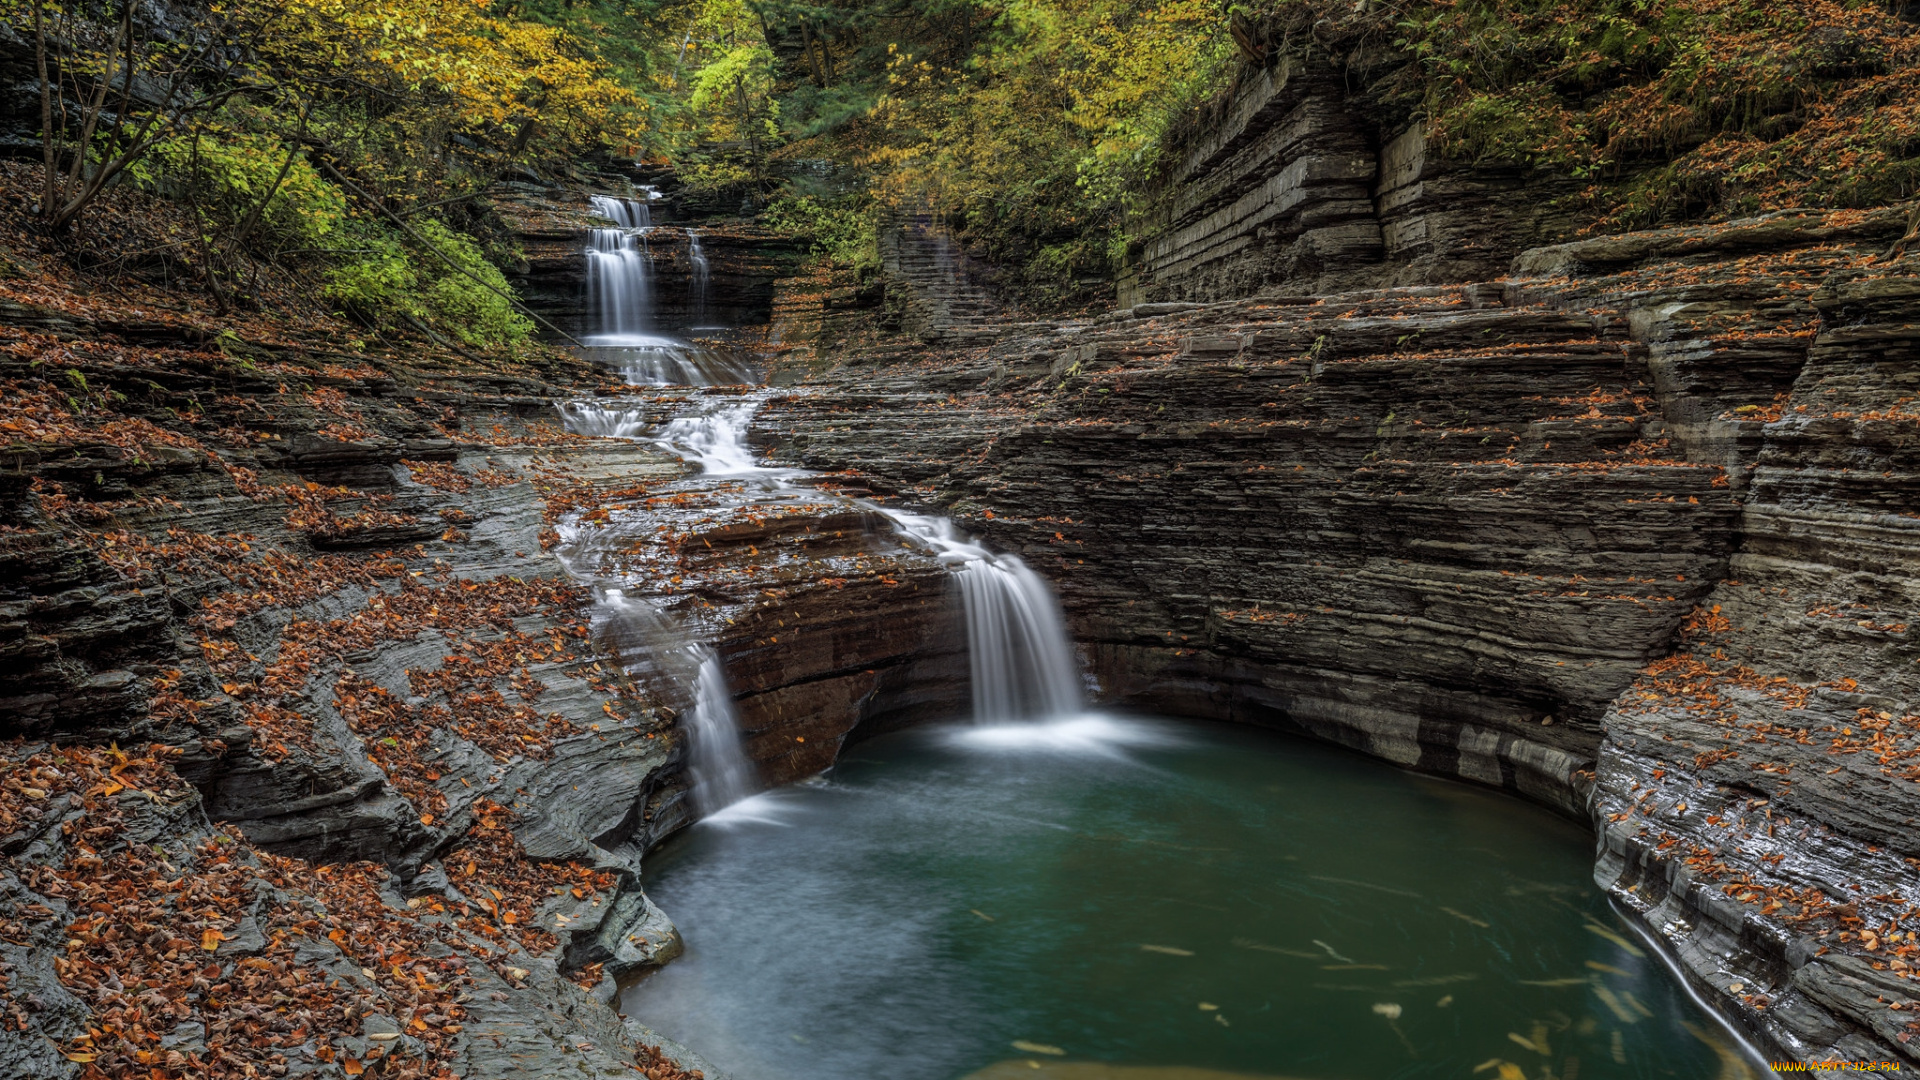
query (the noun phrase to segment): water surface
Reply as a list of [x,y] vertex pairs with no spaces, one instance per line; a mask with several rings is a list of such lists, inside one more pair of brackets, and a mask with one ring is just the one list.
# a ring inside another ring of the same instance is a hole
[[1591,834],[1571,823],[1500,794],[1411,774],[1333,748],[1246,729],[1090,716],[1042,723],[915,730],[857,745],[827,779],[754,797],[672,840],[648,862],[648,888],[685,934],[687,954],[625,992],[624,1011],[745,1080],[1045,1080],[1226,1080],[1241,1077],[1729,1080],[1760,1075],[1725,1031],[1699,1009],[1591,884]]

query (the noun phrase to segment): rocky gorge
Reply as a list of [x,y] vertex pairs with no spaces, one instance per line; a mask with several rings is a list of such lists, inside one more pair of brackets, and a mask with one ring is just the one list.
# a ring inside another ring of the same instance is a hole
[[[162,288],[92,289],[21,247],[5,284],[0,715],[12,744],[0,774],[1,1066],[22,1076],[217,1065],[238,1075],[716,1075],[710,1067],[610,1008],[620,983],[673,958],[682,942],[642,887],[646,853],[693,819],[685,646],[704,645],[724,670],[749,761],[767,785],[815,777],[864,736],[966,712],[968,655],[954,573],[883,509],[932,508],[1037,570],[1057,591],[1096,703],[1300,732],[1403,767],[1505,790],[1593,826],[1598,883],[1673,952],[1689,984],[1775,1058],[1915,1063],[1920,722],[1914,637],[1920,292],[1910,210],[1803,212],[1567,241],[1534,180],[1429,162],[1418,129],[1368,133],[1330,81],[1282,71],[1252,85],[1198,141],[1113,310],[1051,320],[994,313],[918,224],[888,234],[881,280],[804,267],[798,244],[747,221],[701,223],[713,315],[759,352],[773,388],[638,386],[559,350],[494,362],[329,321],[223,317]],[[566,331],[581,332],[588,189],[525,184],[494,199],[527,254],[516,284]],[[758,460],[809,471],[780,502],[742,498],[739,478],[703,472],[651,439],[676,419],[734,409]],[[651,237],[662,321],[692,324],[691,226],[664,223]],[[670,626],[621,619],[640,601]]]
[[1912,760],[1920,751],[1913,696],[1912,363],[1920,288],[1905,263],[1882,258],[1908,227],[1907,213],[1799,214],[1581,241],[1519,252],[1509,273],[1491,281],[1138,306],[1089,319],[1003,333],[989,345],[817,370],[756,429],[773,454],[950,508],[967,526],[1024,555],[1056,582],[1100,697],[1116,704],[1300,730],[1404,766],[1505,788],[1595,824],[1598,881],[1672,946],[1692,981],[1775,1055],[1806,1060],[1911,1060]]

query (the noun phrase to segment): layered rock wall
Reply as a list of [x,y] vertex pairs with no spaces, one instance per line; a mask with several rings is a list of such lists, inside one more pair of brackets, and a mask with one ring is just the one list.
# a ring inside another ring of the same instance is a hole
[[[698,512],[702,487],[687,466],[647,445],[564,432],[555,400],[618,392],[578,361],[551,355],[515,362],[365,350],[350,328],[181,312],[165,294],[81,296],[51,277],[16,284],[0,325],[0,431],[6,434],[0,538],[0,827],[1,1072],[76,1076],[90,1059],[129,1069],[146,1036],[124,1020],[140,992],[168,994],[163,1060],[302,1070],[343,1059],[403,1076],[420,1061],[475,1077],[517,1072],[629,1076],[633,1062],[675,1078],[649,1033],[625,1027],[608,1006],[618,979],[676,954],[679,936],[640,886],[643,853],[688,820],[684,686],[643,669],[674,642],[704,641],[722,655],[764,780],[785,783],[825,769],[848,732],[959,711],[964,677],[946,574],[931,558],[902,551],[890,526],[835,496],[777,514]],[[629,637],[556,558],[564,525],[587,537],[628,510],[642,516],[634,585],[682,623],[678,639]],[[287,994],[293,968],[329,974],[268,1008],[269,1035],[255,1024],[268,994]],[[664,413],[689,406],[682,395],[625,398]],[[91,913],[119,909],[134,930],[109,929]]]
[[1291,296],[1361,287],[1461,281],[1498,275],[1518,251],[1568,231],[1571,219],[1553,201],[1572,192],[1571,185],[1515,169],[1466,167],[1441,161],[1429,151],[1423,125],[1386,127],[1348,87],[1347,78],[1314,62],[1285,58],[1248,76],[1215,118],[1181,146],[1152,216],[1142,224],[1147,235],[1119,286],[1119,304],[1225,300],[1268,292]]
[[848,364],[768,415],[759,437],[781,455],[820,469],[857,469],[877,487],[936,502],[1053,578],[1106,701],[1298,729],[1405,765],[1506,788],[1596,822],[1603,839],[1599,878],[1677,948],[1693,980],[1775,1052],[1800,1058],[1909,1059],[1906,976],[1920,949],[1906,939],[1916,876],[1909,840],[1920,797],[1907,758],[1920,754],[1909,618],[1913,600],[1913,277],[1879,261],[1904,213],[1801,215],[1597,240],[1528,252],[1503,281],[1202,305],[1158,304],[1003,337],[989,348]]

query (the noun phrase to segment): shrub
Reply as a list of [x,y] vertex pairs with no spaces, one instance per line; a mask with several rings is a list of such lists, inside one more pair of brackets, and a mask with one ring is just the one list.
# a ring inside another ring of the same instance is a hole
[[874,215],[869,207],[850,200],[835,201],[789,191],[774,201],[760,219],[771,227],[810,240],[813,252],[836,266],[863,270],[877,268],[879,264]]
[[[511,346],[527,339],[534,328],[531,321],[517,312],[501,294],[511,292],[505,277],[472,239],[427,216],[410,223],[422,241],[447,258],[443,260],[394,228],[378,222],[355,222],[353,255],[329,268],[324,285],[325,296],[377,325],[413,318],[422,321],[468,345],[479,347]],[[448,259],[469,273],[473,278],[448,266]],[[496,292],[475,281],[474,276],[501,291]]]
[[248,246],[265,253],[326,248],[347,220],[347,197],[296,151],[289,160],[289,146],[273,136],[234,131],[198,136],[177,136],[163,141],[130,168],[138,182],[169,197],[196,202],[211,221],[232,232],[257,211],[258,219],[246,236]]

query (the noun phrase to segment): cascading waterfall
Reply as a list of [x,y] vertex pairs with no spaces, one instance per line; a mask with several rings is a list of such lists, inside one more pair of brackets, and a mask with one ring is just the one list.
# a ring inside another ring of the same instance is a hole
[[689,720],[691,739],[689,767],[696,810],[708,817],[754,794],[758,787],[756,771],[744,748],[738,717],[724,670],[717,655],[707,646],[694,646],[690,651],[699,662],[694,691],[694,704]]
[[[886,516],[908,537],[931,552],[956,575],[967,621],[975,723],[1064,717],[1082,708],[1081,681],[1058,603],[1048,585],[1015,555],[991,551],[963,534],[946,517],[911,513],[860,500],[848,500]],[[648,606],[626,598],[619,588],[599,588],[596,618],[620,629],[619,643],[648,642],[654,659],[629,661],[630,672],[644,666],[657,677],[667,676],[692,703],[687,720],[694,805],[708,817],[754,793],[758,783],[745,749],[722,663],[708,645],[689,645],[664,628],[665,618]],[[800,483],[810,472],[757,464],[745,437],[760,400],[714,400],[659,427],[650,437],[640,410],[578,401],[557,406],[568,431],[632,439],[646,438],[712,476],[743,483],[743,500],[767,500],[839,498]],[[574,577],[592,582],[600,572],[596,553],[619,547],[617,534],[595,539],[594,530],[564,529],[563,560]]]
[[1005,554],[964,563],[957,572],[967,612],[974,711],[976,722],[1062,716],[1079,710],[1082,703],[1080,681],[1057,601],[1045,583],[1016,556]]
[[[687,642],[688,633],[651,604],[630,597],[608,577],[626,536],[616,523],[605,528],[582,528],[576,520],[562,523],[559,558],[571,577],[594,586],[592,629],[597,645],[619,658],[630,676],[665,688],[686,703],[691,799],[696,813],[708,818],[755,793],[758,787],[756,771],[746,752],[722,663],[709,645]],[[640,438],[646,426],[640,412],[580,400],[557,404],[565,428],[575,433],[621,438]],[[724,454],[725,435],[719,435],[712,444]],[[698,431],[688,430],[687,437],[697,439]]]
[[[629,383],[637,385],[711,385],[756,382],[752,367],[740,357],[705,348],[659,333],[654,327],[654,298],[648,235],[652,230],[652,188],[642,188],[638,200],[596,194],[589,199],[594,213],[615,225],[591,229],[586,253],[589,300],[599,329],[581,340],[591,357],[621,371]],[[695,234],[689,232],[700,309],[704,311],[709,273],[706,259]]]
[[702,247],[698,230],[688,229],[687,234],[689,245],[689,258],[693,273],[693,303],[691,313],[691,324],[697,328],[705,320],[710,276],[710,267]]

